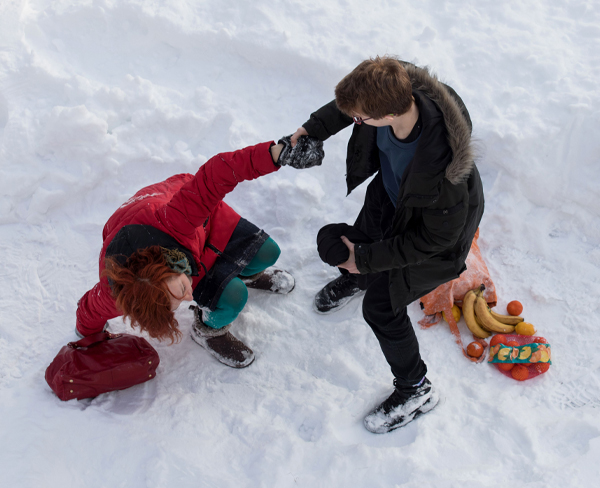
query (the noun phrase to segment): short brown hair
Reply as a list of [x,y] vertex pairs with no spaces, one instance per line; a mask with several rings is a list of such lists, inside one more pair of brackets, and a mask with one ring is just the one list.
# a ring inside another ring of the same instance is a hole
[[357,112],[372,118],[379,119],[391,114],[402,115],[410,109],[413,100],[411,83],[407,72],[397,58],[391,56],[377,57],[362,62],[350,73],[343,78],[337,85],[335,89],[335,97],[338,108],[347,115],[352,116]]
[[177,322],[171,309],[170,292],[167,285],[167,280],[179,274],[170,268],[159,246],[153,246],[139,251],[131,255],[123,266],[113,257],[105,257],[105,269],[103,273],[111,282],[112,293],[118,309],[123,312],[123,319],[130,317],[132,327],[137,327],[146,332],[152,337],[160,340],[165,339],[170,339],[172,343],[181,337]]

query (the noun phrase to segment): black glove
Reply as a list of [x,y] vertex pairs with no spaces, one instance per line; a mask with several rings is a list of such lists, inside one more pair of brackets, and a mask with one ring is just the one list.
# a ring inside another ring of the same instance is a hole
[[288,165],[297,169],[303,169],[313,167],[321,164],[325,154],[323,148],[323,142],[314,137],[308,136],[300,136],[295,147],[291,146],[291,135],[282,138],[277,142],[284,145],[278,159],[278,164],[282,166]]
[[341,236],[346,236],[350,241],[356,245],[363,243],[371,243],[374,241],[354,226],[350,226],[344,223],[338,224],[329,224],[321,228],[317,235],[317,246],[319,255],[322,261],[332,266],[338,266],[348,260],[351,252],[341,239]]

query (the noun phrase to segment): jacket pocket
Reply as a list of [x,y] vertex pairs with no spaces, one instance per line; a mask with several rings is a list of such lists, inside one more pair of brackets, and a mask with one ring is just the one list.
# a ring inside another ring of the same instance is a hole
[[463,230],[468,212],[468,206],[462,202],[452,207],[438,209],[422,208],[422,218],[426,228],[433,234],[437,236],[442,240],[441,244],[451,245],[455,243]]

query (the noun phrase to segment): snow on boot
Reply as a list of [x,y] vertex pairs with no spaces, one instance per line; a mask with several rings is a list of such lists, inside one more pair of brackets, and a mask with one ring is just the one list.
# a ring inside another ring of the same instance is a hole
[[318,292],[315,297],[314,304],[315,309],[318,313],[325,314],[332,313],[342,308],[354,297],[364,294],[365,290],[361,290],[358,286],[354,277],[349,274],[344,274],[329,283]]
[[424,378],[420,385],[401,389],[396,386],[396,380],[393,381],[396,388],[390,397],[373,410],[365,417],[364,422],[366,429],[373,433],[382,434],[404,426],[419,416],[433,409],[437,404],[439,400],[439,395],[427,378]]
[[204,348],[219,361],[228,366],[235,368],[244,368],[250,365],[254,361],[255,357],[253,351],[229,332],[231,324],[227,325],[220,329],[216,329],[209,327],[203,323],[199,316],[203,312],[198,308],[195,309],[195,319],[192,328],[191,336],[194,341]]
[[286,271],[276,268],[271,267],[266,269],[263,271],[254,275],[246,277],[240,276],[240,278],[248,288],[258,289],[278,294],[288,294],[295,288],[295,280],[293,276]]

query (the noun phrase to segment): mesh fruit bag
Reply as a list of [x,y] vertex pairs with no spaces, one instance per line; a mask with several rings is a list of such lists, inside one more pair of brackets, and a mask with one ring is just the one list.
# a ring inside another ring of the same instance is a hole
[[488,363],[495,364],[501,373],[518,381],[524,381],[535,377],[548,371],[551,364],[551,347],[543,337],[531,336],[526,336],[514,334],[504,334],[505,343],[498,343],[490,348]]
[[[426,317],[418,322],[422,328],[428,328],[442,321],[442,312],[443,312],[457,343],[461,348],[465,357],[474,362],[481,362],[484,358],[471,358],[464,349],[459,330],[451,311],[453,305],[461,306],[463,298],[467,292],[483,284],[485,288],[483,296],[490,307],[494,307],[497,301],[497,297],[494,284],[491,278],[487,267],[482,257],[477,242],[479,235],[479,228],[474,237],[466,262],[467,269],[456,279],[441,285],[431,292],[421,298],[421,307]],[[474,338],[487,345],[485,341]]]

